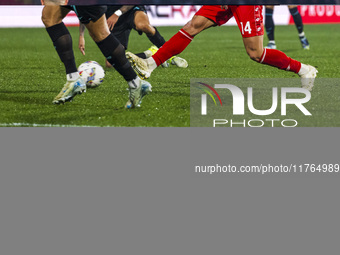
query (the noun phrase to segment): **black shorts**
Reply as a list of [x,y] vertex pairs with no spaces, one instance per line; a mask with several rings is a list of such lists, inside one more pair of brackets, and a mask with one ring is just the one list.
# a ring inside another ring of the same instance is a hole
[[[144,6],[140,6],[138,5],[133,8],[124,14],[120,16],[112,31],[111,31],[114,36],[120,41],[123,46],[127,49],[128,45],[129,36],[132,29],[136,29],[136,27],[134,21],[135,13],[138,11],[142,11],[146,13],[146,10]],[[107,18],[111,16],[117,9],[120,9],[116,6],[108,6],[107,13],[106,11],[106,16]],[[139,32],[140,36],[142,33]]]
[[105,5],[81,6],[83,5],[69,5],[65,6],[62,7],[64,7],[74,11],[76,14],[80,22],[84,24],[88,24],[91,21],[95,22],[104,15],[107,10],[107,6]]

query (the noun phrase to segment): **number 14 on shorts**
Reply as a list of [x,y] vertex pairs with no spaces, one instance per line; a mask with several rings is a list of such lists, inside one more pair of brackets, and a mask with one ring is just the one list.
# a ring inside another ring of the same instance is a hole
[[245,32],[249,32],[247,33],[251,34],[252,28],[251,30],[250,21],[247,21],[244,27],[243,22],[240,22],[241,28],[241,32],[243,36]]

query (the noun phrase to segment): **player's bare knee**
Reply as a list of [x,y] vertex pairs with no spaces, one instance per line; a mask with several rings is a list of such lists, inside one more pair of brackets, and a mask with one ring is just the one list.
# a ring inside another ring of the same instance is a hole
[[201,22],[194,20],[190,20],[183,28],[183,30],[187,32],[189,35],[194,36],[201,32],[204,28],[204,24]]
[[140,24],[136,24],[136,30],[139,31],[143,32],[148,35],[151,35],[155,33],[155,29],[148,23],[138,23]]
[[49,27],[50,25],[50,21],[51,19],[47,12],[46,11],[44,6],[42,13],[41,19],[42,21],[45,26],[45,27]]
[[[45,6],[42,11],[42,14],[41,19],[45,27],[50,27],[57,24],[61,23],[63,18],[62,15],[61,13],[60,15],[60,7],[56,6]],[[68,13],[65,13],[65,17],[66,15]]]
[[261,58],[262,54],[263,53],[258,50],[254,49],[247,49],[247,53],[251,60],[252,59],[254,61],[259,62]]
[[86,26],[88,29],[89,34],[91,37],[95,42],[99,42],[103,40],[108,37],[110,33],[108,33],[105,29],[103,30],[97,29],[93,27]]
[[104,16],[104,14],[101,18],[94,22],[91,21],[85,25],[88,30],[90,35],[95,42],[99,42],[103,40],[109,36],[110,34],[110,32],[108,27],[106,24],[106,20]]

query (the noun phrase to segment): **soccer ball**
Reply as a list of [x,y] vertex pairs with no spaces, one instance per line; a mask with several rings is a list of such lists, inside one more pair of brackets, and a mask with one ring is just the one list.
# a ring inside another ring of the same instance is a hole
[[95,61],[88,61],[83,63],[78,67],[78,71],[80,76],[85,82],[87,86],[87,88],[93,88],[97,87],[104,81],[105,73],[105,72],[101,65]]

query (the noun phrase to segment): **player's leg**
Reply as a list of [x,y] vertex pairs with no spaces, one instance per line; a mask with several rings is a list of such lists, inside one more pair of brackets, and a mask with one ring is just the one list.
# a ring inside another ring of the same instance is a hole
[[301,70],[301,63],[287,56],[282,52],[278,50],[272,49],[263,49],[263,35],[258,35],[260,36],[246,37],[243,38],[243,42],[248,55],[253,60],[257,62],[279,68],[280,69],[297,73]]
[[165,43],[165,39],[161,36],[158,30],[150,24],[149,19],[146,13],[144,6],[135,6],[130,12],[126,18],[126,24],[130,30],[133,29],[137,31],[139,35],[142,35],[144,32],[153,45],[147,50],[143,52],[136,54],[139,57],[145,59],[152,56],[158,49],[158,47],[160,47]]
[[[165,43],[165,39],[161,35],[157,29],[157,28],[152,26],[147,15],[144,7],[142,6],[138,6],[134,7],[139,9],[134,9],[134,13],[130,13],[133,15],[133,24],[131,24],[131,27],[135,29],[140,34],[145,33],[148,38],[153,45],[147,50],[141,53],[135,55],[139,57],[145,59],[149,57],[150,57],[157,52],[159,47],[160,47]],[[162,66],[164,67],[168,67],[170,65],[166,62],[164,62]]]
[[[131,30],[130,28],[125,28],[125,25],[123,30],[121,26],[117,26],[117,29],[115,29],[116,27],[116,25],[112,31],[111,29],[111,32],[114,36],[123,46],[125,50],[127,50],[129,39],[130,34]],[[112,66],[108,61],[105,57],[105,59],[106,67],[111,68],[112,68]]]
[[[163,46],[166,41],[163,36],[159,33],[158,29],[150,24],[149,18],[143,6],[137,6],[134,15],[133,24],[133,28],[139,32],[140,34],[145,33],[150,41],[153,45],[147,50],[143,52],[135,55],[141,58],[145,59],[151,56],[157,52],[159,48]],[[185,59],[178,57],[174,57],[170,59],[171,64],[175,65],[182,68],[185,68],[189,65]],[[162,63],[162,67],[169,67],[169,63],[166,61]]]
[[282,70],[289,71],[293,72],[299,75],[302,79],[302,87],[307,89],[311,91],[314,85],[314,80],[316,76],[317,72],[316,68],[302,63],[289,57],[281,51],[275,49],[271,49],[263,48],[263,36],[254,36],[256,37],[242,38],[247,52],[251,59],[259,63],[264,64],[278,68]]
[[265,27],[267,35],[269,41],[267,46],[265,47],[271,49],[276,49],[275,39],[274,38],[274,34],[275,26],[273,18],[274,6],[272,5],[266,5],[265,8]]
[[216,25],[214,22],[203,16],[195,15],[185,26],[165,43],[152,57],[145,60],[139,58],[133,54],[129,52],[127,54],[128,58],[136,71],[142,72],[142,76],[145,78],[148,78],[153,70],[155,69],[170,58],[179,54],[190,44],[193,39],[195,35],[199,34],[203,30]]
[[309,50],[310,48],[309,42],[308,41],[305,35],[303,25],[302,18],[300,13],[296,5],[289,5],[288,7],[290,12],[292,16],[296,27],[298,31],[300,41],[303,48],[304,49]]
[[49,5],[44,6],[42,13],[42,20],[45,26],[46,30],[49,35],[58,54],[62,62],[64,63],[67,75],[75,72],[77,72],[77,68],[75,62],[72,45],[72,38],[68,30],[65,25],[62,21],[67,14],[70,10],[59,6]]
[[231,10],[222,10],[220,6],[214,5],[215,6],[203,5],[200,9],[193,17],[183,28],[161,47],[157,53],[153,55],[153,59],[157,66],[171,57],[179,54],[192,42],[193,38],[204,30],[214,26],[219,26],[227,22],[232,16]]
[[[119,42],[124,46],[125,50],[128,48],[129,38],[132,28],[130,19],[134,20],[133,19],[133,15],[131,18],[131,14],[132,10],[129,11],[120,17],[119,18],[115,24],[110,31]],[[105,14],[105,15],[107,19],[113,15],[119,6],[107,6],[107,10]],[[112,66],[106,59],[106,67],[112,67]]]
[[179,54],[190,44],[194,37],[196,35],[205,29],[215,24],[206,18],[201,16],[194,16],[192,20],[187,23],[183,28],[166,42],[152,57],[145,60],[139,58],[133,54],[127,51],[127,56],[130,61],[133,65],[134,69],[141,74],[143,78],[148,78],[153,70],[172,57]]
[[125,49],[123,45],[111,34],[107,25],[106,19],[104,14],[97,20],[92,22],[92,20],[85,24],[88,30],[90,35],[97,45],[105,57],[108,61],[123,77],[127,81],[130,91],[129,100],[126,105],[126,108],[132,108],[138,105],[143,97],[151,90],[151,85],[148,83],[141,80],[135,73],[125,55]]
[[309,65],[302,64],[302,63],[289,57],[284,53],[275,49],[267,49],[263,48],[263,20],[261,10],[262,6],[237,6],[232,8],[234,15],[239,27],[243,38],[243,42],[246,50],[251,59],[259,63],[269,65],[283,70],[297,73],[302,79],[302,87],[312,91],[312,89],[317,72],[315,68]]
[[104,14],[102,17],[95,21],[96,22],[91,21],[86,24],[85,25],[88,30],[91,37],[95,42],[105,57],[116,70],[123,76],[125,80],[130,81],[136,78],[136,74],[131,67],[131,66],[125,56],[125,49],[123,45],[118,41],[116,37],[111,34],[107,25],[106,20]]
[[149,19],[147,15],[144,11],[136,11],[134,14],[134,22],[135,28],[137,31],[145,33],[152,44],[153,44],[159,48],[160,47],[165,43],[165,39],[163,37],[156,28],[151,25]]
[[264,51],[263,44],[263,37],[261,34],[260,36],[256,36],[243,38],[243,42],[247,53],[249,57],[253,60],[260,63],[261,57]]
[[152,58],[157,66],[153,65],[153,69],[158,66],[170,58],[179,54],[186,49],[186,48],[192,41],[195,36],[204,30],[210,27],[215,26],[214,22],[202,16],[195,15],[188,23],[159,49],[156,54],[153,55]]
[[184,27],[162,46],[152,57],[145,60],[139,58],[133,54],[127,52],[127,55],[134,68],[137,72],[141,72],[144,78],[148,78],[153,70],[166,61],[170,58],[177,55],[183,51],[191,42],[195,36],[204,30],[217,25],[221,25],[225,23],[232,17],[232,13],[229,9],[227,10],[221,9],[221,7],[216,5],[211,6],[207,5],[203,5],[200,9],[194,16]]
[[80,94],[86,90],[86,87],[83,81],[80,79],[75,61],[72,44],[72,38],[68,30],[62,21],[67,14],[70,10],[66,8],[56,5],[45,5],[42,12],[42,20],[57,52],[61,61],[62,61],[65,67],[67,81],[61,91],[56,97],[53,101],[53,103],[57,104],[66,102],[71,100],[75,95]]

